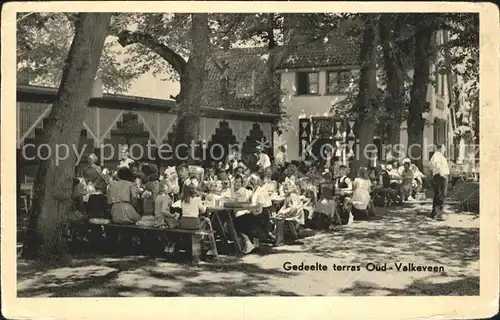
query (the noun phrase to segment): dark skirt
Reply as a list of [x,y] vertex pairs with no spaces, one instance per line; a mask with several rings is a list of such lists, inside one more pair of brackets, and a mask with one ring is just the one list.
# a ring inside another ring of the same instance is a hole
[[271,207],[263,208],[261,213],[257,215],[251,213],[245,214],[235,219],[235,227],[236,231],[261,240],[267,240],[269,232],[272,232],[274,228],[274,225],[271,221]]
[[188,229],[195,230],[200,228],[202,223],[202,222],[199,217],[181,217],[179,221],[179,228],[182,229]]
[[107,201],[107,197],[103,194],[93,194],[89,196],[89,199],[87,205],[87,214],[89,219],[94,218],[105,219],[109,219],[111,218],[109,213]]
[[370,218],[370,216],[368,208],[363,210],[358,209],[353,206],[351,210],[352,210],[353,219],[357,221],[365,220],[369,220]]

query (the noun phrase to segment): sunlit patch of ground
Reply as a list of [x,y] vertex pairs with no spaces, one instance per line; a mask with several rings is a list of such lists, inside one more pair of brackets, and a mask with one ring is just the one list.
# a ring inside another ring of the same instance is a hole
[[[18,264],[18,295],[23,297],[72,296],[107,296],[118,297],[141,296],[191,296],[320,295],[479,295],[479,219],[471,214],[449,212],[446,221],[438,222],[424,218],[421,214],[430,211],[429,203],[418,203],[389,210],[382,220],[355,223],[338,231],[318,234],[302,240],[302,244],[285,246],[241,257],[223,256],[218,262],[206,263],[196,267],[181,263],[139,256],[119,257],[87,256],[73,259],[71,266],[42,271],[32,263],[20,260]],[[377,272],[365,271],[364,266],[369,262],[382,265],[392,266],[396,263],[438,266],[444,266],[444,272],[399,272],[394,269]],[[294,264],[311,264],[320,263],[328,266],[329,270],[304,272],[283,270],[283,264],[288,261]],[[362,271],[332,271],[332,264],[362,266]]]

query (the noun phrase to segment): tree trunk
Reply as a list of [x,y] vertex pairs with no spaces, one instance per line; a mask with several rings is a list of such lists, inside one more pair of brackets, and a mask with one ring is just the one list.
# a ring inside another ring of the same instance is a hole
[[[75,35],[69,53],[56,99],[49,115],[48,125],[44,131],[44,141],[49,147],[53,155],[47,160],[41,161],[34,185],[34,201],[31,209],[29,227],[24,245],[23,255],[27,258],[34,258],[44,263],[56,263],[66,258],[65,226],[72,201],[72,188],[75,171],[76,158],[72,148],[78,144],[87,106],[91,95],[93,83],[99,64],[108,27],[110,23],[111,14],[98,14],[80,13],[75,23]],[[68,151],[67,156],[62,159],[57,159],[55,153],[58,149],[61,153],[60,157],[64,156],[63,152]]]
[[387,14],[382,16],[379,26],[381,43],[383,52],[385,73],[387,78],[387,88],[388,94],[384,102],[385,107],[388,113],[392,115],[391,121],[387,124],[388,140],[391,146],[393,146],[400,143],[400,137],[401,123],[402,119],[401,115],[404,108],[404,68],[400,60],[401,53],[395,53],[395,40],[392,31],[396,29],[396,20],[398,18],[391,14]]
[[435,30],[429,27],[421,27],[426,25],[424,20],[427,17],[420,17],[415,19],[415,26],[422,29],[417,29],[417,33],[415,37],[415,47],[414,68],[413,81],[410,93],[410,101],[409,113],[407,121],[408,133],[408,155],[412,161],[418,166],[420,170],[423,170],[423,137],[425,124],[425,120],[422,115],[424,111],[428,111],[427,95],[430,75],[430,71],[432,56],[434,52],[435,40]]
[[360,60],[362,63],[359,80],[359,93],[357,99],[357,110],[358,114],[356,135],[359,140],[359,151],[352,166],[352,174],[356,175],[359,168],[369,164],[371,154],[365,154],[368,145],[373,144],[375,129],[374,117],[370,115],[377,107],[377,90],[376,73],[377,69],[376,65],[377,53],[377,38],[376,31],[378,20],[378,15],[374,14],[363,15],[364,26],[362,41],[360,51]]
[[198,13],[192,14],[191,37],[192,44],[189,61],[187,62],[185,74],[181,74],[181,90],[179,98],[180,104],[177,121],[175,146],[186,145],[189,147],[180,147],[177,149],[178,157],[182,159],[187,158],[188,162],[193,163],[195,158],[194,151],[191,147],[192,143],[196,143],[199,139],[200,119],[201,116],[200,111],[203,86],[206,78],[206,65],[209,47],[209,40],[208,17],[207,13]]

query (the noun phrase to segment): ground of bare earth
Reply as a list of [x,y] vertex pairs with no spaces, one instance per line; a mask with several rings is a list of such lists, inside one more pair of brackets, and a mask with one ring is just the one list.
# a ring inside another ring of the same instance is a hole
[[[337,231],[317,234],[302,240],[303,244],[279,247],[241,257],[224,256],[217,262],[194,266],[141,256],[113,257],[75,257],[69,266],[47,270],[42,270],[32,263],[18,260],[18,297],[90,297],[165,296],[249,296],[264,295],[287,296],[368,295],[389,296],[412,295],[479,295],[479,218],[467,213],[450,212],[443,223],[424,218],[421,214],[430,211],[430,203],[407,205],[389,210],[381,220],[358,222]],[[409,263],[444,267],[445,272],[398,272],[394,269],[383,272],[369,272],[332,271],[332,265],[364,265],[369,262],[380,264]],[[288,261],[295,264],[305,263],[310,264],[320,263],[328,265],[329,271],[284,271],[283,264]]]

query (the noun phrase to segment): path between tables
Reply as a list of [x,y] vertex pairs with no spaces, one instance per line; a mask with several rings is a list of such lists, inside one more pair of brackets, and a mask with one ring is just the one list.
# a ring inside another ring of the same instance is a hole
[[[273,248],[268,251],[241,257],[223,256],[217,263],[208,263],[195,267],[178,263],[138,256],[126,257],[99,257],[74,259],[69,267],[41,271],[32,264],[22,260],[18,262],[18,295],[24,297],[73,296],[77,297],[92,296],[122,297],[131,296],[243,296],[266,295],[296,296],[361,295],[479,295],[479,219],[468,213],[450,213],[444,222],[431,221],[420,214],[428,211],[431,205],[424,203],[390,209],[382,220],[355,223],[339,231],[318,234],[302,240],[303,244]],[[444,266],[445,272],[398,272],[394,269],[384,272],[367,272],[363,266],[370,262],[392,266],[396,263]],[[320,263],[328,266],[329,271],[285,271],[282,265],[288,261],[294,264],[304,263],[310,265]],[[341,265],[361,265],[361,271],[332,271],[332,264]]]

